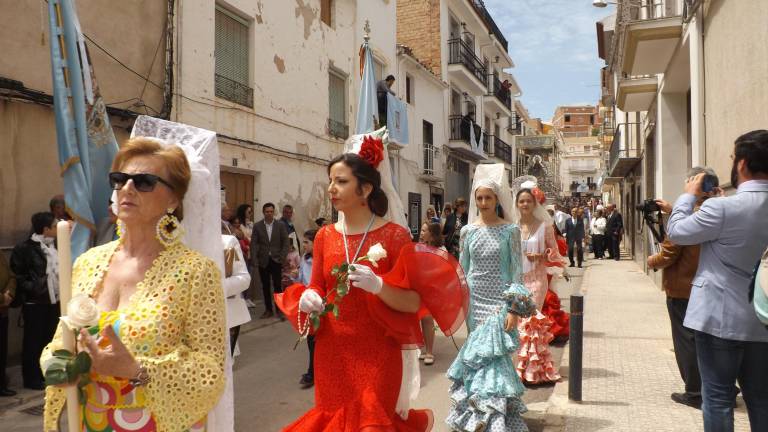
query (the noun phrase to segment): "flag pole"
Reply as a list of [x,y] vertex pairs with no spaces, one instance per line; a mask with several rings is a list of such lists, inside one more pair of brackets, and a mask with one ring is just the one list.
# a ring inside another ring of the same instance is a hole
[[[69,222],[65,221],[60,221],[57,225],[57,238],[59,265],[59,288],[61,316],[65,316],[67,313],[66,309],[71,299],[72,283],[71,235],[71,227]],[[77,388],[76,384],[70,384],[65,387],[68,432],[79,432],[81,423],[80,418],[80,407]],[[63,348],[73,353],[76,353],[76,340],[74,332],[69,329],[66,325],[62,323],[62,334]]]

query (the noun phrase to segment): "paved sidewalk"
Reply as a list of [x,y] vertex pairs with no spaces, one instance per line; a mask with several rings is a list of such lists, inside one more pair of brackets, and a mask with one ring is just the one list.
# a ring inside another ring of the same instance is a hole
[[[701,411],[674,403],[670,398],[671,392],[680,392],[683,388],[672,349],[671,333],[664,295],[633,261],[624,260],[619,262],[591,260],[585,274],[582,287],[585,297],[582,403],[568,402],[568,349],[562,360],[563,381],[557,385],[551,398],[548,413],[552,426],[546,430],[575,432],[579,431],[609,431],[614,432],[655,431],[691,432],[703,430]],[[737,431],[749,431],[744,401],[740,397],[735,415]]]

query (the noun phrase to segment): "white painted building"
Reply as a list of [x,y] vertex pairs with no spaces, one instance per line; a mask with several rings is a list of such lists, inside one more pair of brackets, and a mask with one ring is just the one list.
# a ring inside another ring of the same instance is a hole
[[561,171],[562,197],[577,196],[599,196],[597,185],[598,178],[604,171],[602,160],[603,156],[599,137],[595,136],[583,137],[562,137],[562,132],[557,130],[558,139],[562,139],[562,147],[564,151],[560,154],[562,159],[560,167]]
[[434,205],[436,209],[441,210],[444,203],[445,188],[444,183],[444,154],[448,131],[445,101],[448,85],[420,62],[406,46],[398,46],[397,78],[396,85],[398,94],[408,105],[409,143],[397,152],[398,180],[398,190],[407,212],[409,225],[415,236],[425,219],[427,205]]
[[243,0],[229,0],[220,2],[180,2],[178,14],[174,108],[172,120],[210,129],[219,134],[222,185],[227,186],[226,195],[229,207],[252,202],[258,220],[263,203],[272,202],[279,207],[290,203],[296,212],[294,218],[298,231],[314,227],[313,220],[319,216],[331,217],[331,208],[325,192],[327,186],[326,162],[342,152],[344,139],[353,132],[360,81],[358,52],[363,40],[363,29],[366,18],[371,20],[371,46],[374,52],[377,79],[395,70],[395,2],[343,2],[311,0],[297,0],[293,2],[255,2]]
[[[512,102],[521,92],[509,70],[515,66],[507,51],[507,41],[480,0],[443,0],[427,2],[400,0],[398,4],[398,42],[411,48],[413,53],[449,86],[444,104],[447,129],[445,188],[444,201],[449,202],[459,197],[468,198],[475,165],[486,162],[502,162],[511,171],[513,150],[511,145],[515,124],[513,116]],[[480,142],[479,149],[471,147],[471,130]],[[505,80],[507,89],[501,88]]]

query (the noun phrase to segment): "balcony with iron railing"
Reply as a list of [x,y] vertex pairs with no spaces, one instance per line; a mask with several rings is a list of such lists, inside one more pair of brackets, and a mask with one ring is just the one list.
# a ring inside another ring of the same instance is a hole
[[686,9],[685,2],[691,0],[636,0],[636,1],[620,3],[618,13],[622,31],[617,39],[621,62],[621,72],[625,75],[637,76],[642,75],[653,75],[665,72],[682,38],[683,18]]
[[215,96],[253,109],[253,89],[244,84],[218,74],[215,74]]
[[512,162],[512,150],[510,145],[497,136],[493,136],[493,156],[503,161],[503,162],[511,164]]
[[640,1],[627,2],[625,7],[629,7],[629,13],[631,21],[646,20],[661,19],[665,18],[683,16],[685,9],[685,0],[638,0]]
[[[482,131],[481,127],[467,116],[453,115],[449,117],[449,126],[450,130],[448,146],[453,150],[473,159],[482,159],[482,156],[473,148],[472,139],[471,141],[473,131],[475,140],[480,140],[480,136]],[[488,136],[483,133],[482,144],[482,148],[486,155],[489,153],[489,145]]]
[[[486,69],[484,65],[474,52],[474,48],[461,38],[455,38],[448,41],[448,46],[449,54],[448,61],[450,74],[452,65],[461,65],[465,71],[466,69],[467,75],[472,78],[462,80],[463,87],[470,89],[476,92],[478,96],[486,92]],[[465,78],[461,75],[456,75],[457,78]]]
[[495,22],[495,21],[485,6],[483,0],[471,0],[472,6],[488,27],[491,34],[496,37],[499,42],[503,47],[505,51],[508,51],[508,42],[499,28]]
[[488,92],[486,95],[486,101],[494,104],[499,108],[511,112],[511,93],[509,89],[504,87],[504,86],[497,74],[493,73],[487,75],[487,84]]
[[580,182],[572,181],[569,187],[570,192],[580,192],[593,193],[597,192],[598,187],[597,183],[586,183],[586,187],[580,188],[581,184]]
[[328,130],[330,135],[337,138],[343,139],[347,139],[349,136],[349,125],[345,124],[344,122],[340,122],[332,119],[328,119]]
[[608,171],[610,177],[625,177],[635,166],[642,158],[640,143],[641,123],[622,123],[617,125],[616,131],[614,135],[609,154]]

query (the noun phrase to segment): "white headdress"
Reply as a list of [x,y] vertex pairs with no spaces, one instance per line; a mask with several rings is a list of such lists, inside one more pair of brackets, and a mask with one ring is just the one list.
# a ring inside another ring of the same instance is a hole
[[509,186],[507,173],[504,164],[481,164],[476,167],[470,199],[470,203],[468,217],[468,223],[472,224],[474,220],[478,217],[478,210],[475,197],[477,189],[482,188],[486,188],[490,189],[494,192],[503,211],[503,219],[509,223],[516,223],[516,219],[512,218],[515,210],[514,201]]
[[[137,118],[130,137],[142,136],[154,139],[163,145],[177,145],[184,151],[191,169],[191,180],[182,205],[186,209],[182,223],[185,235],[182,241],[186,246],[199,252],[214,261],[224,277],[224,260],[221,242],[220,219],[221,203],[219,169],[219,156],[216,132],[142,115]],[[229,332],[225,332],[226,336],[226,357],[225,366],[226,384],[224,392],[213,410],[208,414],[206,430],[214,432],[226,432],[234,430],[234,407],[231,361],[229,346]]]
[[[523,189],[531,189],[538,188],[538,179],[534,176],[526,175],[515,178],[512,182],[512,191],[515,201],[519,191]],[[544,204],[538,201],[537,197],[534,195],[535,206],[533,213],[534,218],[545,223],[547,226],[552,225],[553,221]],[[519,223],[520,217],[520,213],[515,203],[513,211],[513,216],[515,223]]]
[[384,146],[384,152],[383,159],[378,165],[377,170],[381,176],[381,188],[385,194],[388,200],[388,211],[384,218],[401,226],[408,228],[404,207],[397,192],[394,187],[392,180],[392,169],[389,161],[388,144],[388,134],[385,127],[370,133],[350,136],[345,143],[345,152],[350,153],[359,154],[365,136],[371,136],[382,139]]

